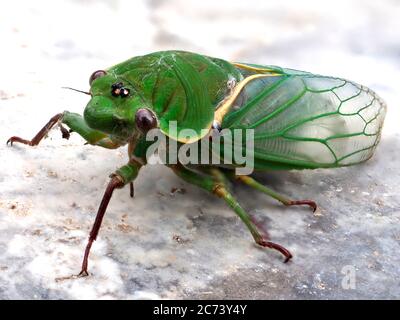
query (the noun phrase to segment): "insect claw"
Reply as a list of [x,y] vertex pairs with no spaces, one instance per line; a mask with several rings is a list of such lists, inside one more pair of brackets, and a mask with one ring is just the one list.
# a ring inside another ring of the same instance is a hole
[[293,256],[289,256],[285,258],[284,263],[285,263],[289,262],[292,257]]
[[10,146],[13,146],[13,142],[16,140],[14,138],[16,137],[12,137],[8,139],[6,145],[9,145],[10,143]]
[[260,246],[266,247],[277,250],[278,251],[285,256],[284,264],[285,263],[286,263],[294,256],[290,253],[291,252],[282,246],[273,242],[267,241],[263,239],[261,239],[257,241],[257,244],[262,245]]
[[290,201],[287,205],[287,206],[298,205],[306,205],[310,206],[313,211],[313,214],[317,209],[317,205],[315,201],[309,200],[293,200],[295,201]]
[[6,144],[8,145],[10,142],[10,146],[14,146],[13,145],[14,142],[18,142],[24,144],[32,146],[32,142],[28,140],[23,139],[15,136],[12,137],[8,139]]
[[87,270],[83,270],[76,276],[79,278],[85,277],[89,276],[89,274]]

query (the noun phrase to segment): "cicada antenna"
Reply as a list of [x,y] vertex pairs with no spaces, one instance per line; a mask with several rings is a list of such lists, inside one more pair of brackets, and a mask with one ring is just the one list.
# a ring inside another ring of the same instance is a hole
[[74,88],[68,87],[62,87],[63,89],[67,89],[82,93],[87,95],[91,95],[91,93],[86,91],[79,90]]

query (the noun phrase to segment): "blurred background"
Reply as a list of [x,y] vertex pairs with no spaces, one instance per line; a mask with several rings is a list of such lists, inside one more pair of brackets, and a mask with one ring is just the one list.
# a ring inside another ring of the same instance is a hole
[[83,0],[40,1],[33,3],[21,0],[17,0],[11,4],[1,4],[0,35],[3,43],[0,64],[2,75],[0,84],[3,96],[15,96],[26,90],[33,94],[43,95],[42,89],[56,91],[58,95],[71,96],[70,92],[58,92],[61,85],[69,85],[85,89],[88,85],[88,78],[93,70],[105,68],[134,56],[159,50],[178,49],[193,51],[230,60],[279,65],[324,74],[339,76],[363,83],[380,92],[385,89],[385,97],[389,102],[394,101],[393,83],[399,83],[399,47],[398,34],[400,10],[400,2],[396,0],[386,0],[377,2],[372,0],[332,1],[322,3],[318,0],[258,1],[219,1],[155,0],[143,1],[105,0],[101,1]]
[[[400,144],[399,126],[400,80],[400,0],[341,0],[329,1],[307,0],[230,1],[158,0],[140,1],[118,0],[85,0],[33,1],[13,0],[0,3],[0,158],[3,164],[0,175],[0,298],[152,298],[159,297],[182,298],[379,298],[399,297],[397,261],[388,253],[398,251],[400,235],[393,229],[399,222],[399,198],[396,191],[399,180],[398,148]],[[388,103],[388,114],[378,155],[362,169],[344,169],[273,175],[272,180],[281,192],[300,197],[315,195],[327,216],[318,218],[301,209],[285,210],[266,201],[246,191],[237,191],[255,203],[245,202],[256,215],[272,217],[265,222],[272,230],[272,234],[293,250],[297,259],[291,267],[283,266],[276,255],[255,249],[247,232],[225,207],[202,192],[181,183],[164,168],[144,172],[138,182],[137,195],[133,206],[126,192],[120,192],[113,201],[92,255],[93,278],[62,282],[61,277],[78,271],[82,250],[109,173],[126,161],[125,150],[111,152],[84,145],[78,136],[62,142],[57,131],[38,148],[18,147],[11,149],[4,145],[8,137],[15,134],[29,138],[53,115],[63,110],[82,112],[88,97],[60,88],[67,85],[87,91],[89,76],[94,70],[103,69],[134,56],[165,49],[182,49],[235,61],[275,65],[347,78],[371,87]],[[342,266],[350,264],[364,277],[355,290],[344,291],[340,286]],[[212,217],[196,224],[192,206],[200,206]],[[161,197],[173,186],[184,186],[190,194]],[[173,240],[175,232],[189,240],[185,247]],[[341,245],[354,244],[346,250],[338,250],[338,239],[344,239]],[[133,209],[143,214],[125,216]],[[162,233],[157,227],[160,221],[164,223]],[[325,253],[315,261],[315,252]]]
[[326,74],[338,75],[371,85],[378,85],[380,78],[385,77],[388,83],[396,82],[395,74],[399,67],[399,45],[398,36],[400,4],[397,0],[374,1],[370,0],[332,1],[322,3],[316,0],[260,1],[241,1],[223,0],[219,1],[155,0],[144,1],[102,0],[39,1],[35,3],[17,0],[11,4],[2,4],[0,28],[2,43],[2,87],[17,80],[22,81],[33,74],[42,81],[55,82],[72,82],[77,86],[87,87],[87,76],[92,70],[113,65],[130,57],[158,50],[175,49],[188,50],[228,59],[280,65]]

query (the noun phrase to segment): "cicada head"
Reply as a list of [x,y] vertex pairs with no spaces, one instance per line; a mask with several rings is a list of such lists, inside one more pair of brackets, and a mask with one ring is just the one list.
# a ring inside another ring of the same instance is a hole
[[145,100],[142,96],[129,82],[124,79],[106,71],[98,70],[92,74],[89,81],[91,86],[90,93],[92,97],[85,109],[84,114],[84,118],[87,124],[92,128],[117,137],[121,139],[128,139],[133,136],[136,132],[143,132],[157,126],[157,118],[148,106]]

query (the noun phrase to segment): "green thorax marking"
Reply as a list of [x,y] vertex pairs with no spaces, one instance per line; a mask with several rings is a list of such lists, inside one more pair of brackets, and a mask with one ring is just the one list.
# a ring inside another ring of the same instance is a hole
[[[160,129],[167,135],[182,142],[192,142],[202,138],[201,129],[209,129],[213,121],[215,108],[228,92],[227,81],[233,78],[240,82],[242,76],[235,67],[226,61],[193,53],[180,51],[163,51],[130,59],[109,69],[109,71],[130,84],[148,105],[144,106],[154,110],[160,120]],[[170,121],[177,121],[177,132],[170,132],[168,126]],[[179,136],[183,129],[191,129],[196,132],[185,137]]]

